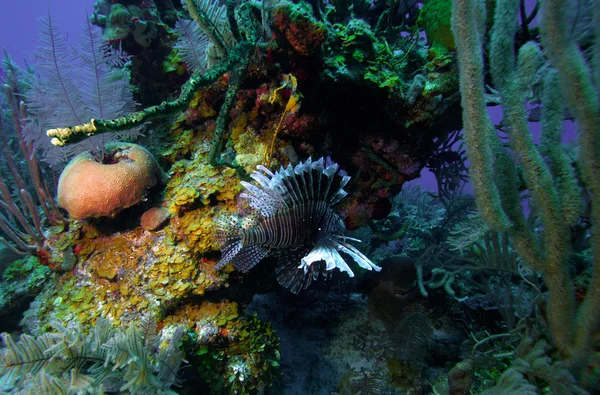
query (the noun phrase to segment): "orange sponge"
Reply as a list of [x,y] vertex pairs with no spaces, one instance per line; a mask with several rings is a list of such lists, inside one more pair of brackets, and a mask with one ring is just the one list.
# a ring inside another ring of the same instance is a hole
[[106,216],[113,217],[122,210],[138,203],[143,199],[148,189],[159,183],[165,182],[167,177],[151,154],[141,146],[129,143],[113,143],[107,145],[103,159],[99,160],[87,151],[75,157],[65,168],[60,177],[58,185],[58,205],[67,210],[72,219],[81,219]]

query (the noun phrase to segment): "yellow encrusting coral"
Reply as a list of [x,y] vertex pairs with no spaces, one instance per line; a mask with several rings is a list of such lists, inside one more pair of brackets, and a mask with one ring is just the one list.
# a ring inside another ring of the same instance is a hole
[[80,238],[77,243],[94,244],[94,250],[102,253],[92,254],[74,271],[66,273],[46,290],[45,298],[52,301],[52,308],[41,306],[33,312],[36,321],[46,323],[53,319],[59,319],[64,322],[77,321],[87,326],[92,324],[99,315],[108,319],[114,324],[121,325],[136,320],[148,310],[157,316],[163,306],[173,300],[182,300],[193,295],[202,295],[208,287],[217,288],[222,285],[227,278],[227,273],[216,273],[210,270],[215,262],[197,255],[174,234],[164,231],[152,232],[143,232],[140,227],[113,237],[99,236],[93,239]]

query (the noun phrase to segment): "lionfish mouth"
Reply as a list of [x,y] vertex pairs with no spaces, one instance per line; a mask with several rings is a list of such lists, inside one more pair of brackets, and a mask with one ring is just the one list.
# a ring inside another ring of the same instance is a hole
[[274,173],[262,165],[251,176],[257,183],[240,182],[246,189],[240,196],[247,200],[257,219],[251,227],[243,227],[240,220],[234,216],[220,219],[217,235],[223,256],[216,266],[217,270],[231,262],[238,271],[247,272],[267,256],[277,257],[276,273],[279,283],[296,293],[305,288],[323,272],[326,279],[335,268],[353,277],[353,272],[341,254],[347,255],[364,269],[380,271],[379,267],[347,241],[361,241],[344,235],[346,230],[341,217],[331,208],[348,194],[344,189],[351,177],[338,174],[339,166],[334,163],[325,167],[324,158],[314,161],[310,159],[295,166],[289,165]]

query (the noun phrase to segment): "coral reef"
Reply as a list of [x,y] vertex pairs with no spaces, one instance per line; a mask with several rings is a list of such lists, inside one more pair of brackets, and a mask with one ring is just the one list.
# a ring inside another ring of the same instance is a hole
[[[0,184],[0,241],[28,259],[13,262],[3,273],[0,306],[6,316],[33,299],[21,323],[25,334],[19,344],[7,336],[0,385],[21,387],[30,377],[34,388],[67,388],[75,382],[87,390],[166,392],[180,381],[176,374],[183,358],[191,365],[180,373],[191,390],[218,393],[272,393],[460,393],[483,391],[598,391],[598,280],[598,189],[597,98],[594,92],[599,58],[593,40],[571,37],[559,17],[566,1],[545,0],[541,29],[533,28],[537,8],[527,14],[523,1],[432,0],[428,1],[229,1],[203,0],[163,1],[99,0],[91,20],[103,28],[101,52],[81,51],[83,57],[106,53],[85,79],[105,88],[85,89],[69,80],[64,92],[54,83],[57,75],[71,76],[68,54],[46,18],[43,33],[46,53],[61,61],[38,64],[44,78],[22,75],[6,60],[0,78],[10,88],[0,99],[0,141],[3,145]],[[69,220],[63,218],[42,178],[51,173],[34,161],[42,143],[42,127],[67,157],[76,142],[92,151],[68,165],[58,184],[58,205],[69,211]],[[285,263],[303,279],[295,292],[311,281],[311,291],[292,296],[277,286],[273,255],[306,254],[303,271],[293,259]],[[560,149],[565,103],[580,127],[579,160]],[[324,203],[315,199],[343,189],[348,195],[329,224],[314,226]],[[541,106],[542,139],[536,146],[530,135],[526,102]],[[406,188],[426,167],[437,177],[438,193]],[[355,271],[335,254],[349,252],[362,267],[384,267],[381,273]],[[505,122],[493,126],[486,113],[488,104],[503,105]],[[134,144],[104,145],[103,133],[130,139],[143,130]],[[320,262],[356,276],[338,276],[332,269],[319,279],[311,269]],[[68,352],[91,356],[73,377]],[[476,197],[462,196],[468,165]],[[43,92],[54,92],[61,100],[55,112]],[[301,251],[300,234],[304,248],[328,241],[330,249]],[[145,167],[127,175],[118,169],[142,163]],[[164,372],[165,352],[173,356],[170,375]],[[73,171],[84,163],[83,179],[71,180]],[[123,94],[104,107],[109,90]],[[263,244],[248,245],[254,233],[263,235]],[[273,221],[265,212],[286,213]],[[102,168],[118,171],[110,178]],[[348,242],[363,240],[350,250]]]
[[473,384],[473,362],[470,360],[464,360],[455,365],[448,373],[448,383],[449,389],[448,393],[451,395],[456,394],[463,394],[468,393],[471,388]]
[[274,30],[283,35],[291,47],[299,54],[303,56],[310,56],[320,53],[320,46],[326,41],[328,32],[326,26],[322,23],[316,20],[312,13],[311,7],[307,4],[302,2],[295,4],[283,2],[282,4],[275,7],[272,13],[273,17],[272,21]]
[[190,339],[194,344],[189,346],[194,350],[189,356],[199,368],[199,375],[207,382],[212,393],[249,393],[267,387],[278,376],[279,368],[279,342],[270,324],[261,322],[256,316],[244,317],[238,317],[237,304],[224,302],[217,305],[204,302],[199,309],[199,315],[191,315],[191,320],[197,320],[194,332]]
[[[64,274],[54,283],[49,283],[44,290],[39,304],[35,303],[26,320],[32,333],[43,332],[45,323],[55,319],[62,321],[76,321],[89,325],[98,317],[106,317],[113,324],[124,324],[138,320],[140,315],[150,312],[157,317],[181,300],[196,295],[202,295],[207,289],[216,288],[226,280],[226,274],[219,277],[209,269],[215,263],[205,258],[200,259],[184,244],[175,242],[179,237],[163,230],[152,233],[138,229],[115,236],[106,236],[96,233],[94,228],[88,227],[79,231],[80,237],[75,239],[73,249],[81,262],[75,269]],[[50,300],[50,307],[42,301]]]
[[455,44],[451,29],[451,14],[452,0],[433,0],[427,2],[423,7],[419,16],[418,23],[423,26],[423,28],[427,36],[428,41],[435,45],[442,46],[449,50],[455,50]]
[[145,199],[149,189],[166,181],[166,176],[152,155],[145,149],[138,145],[127,143],[114,143],[106,146],[105,151],[99,160],[88,152],[83,153],[72,159],[62,172],[59,180],[57,194],[58,205],[66,210],[71,218],[78,219],[94,218],[104,216],[113,217],[121,211],[136,204]]
[[[435,146],[433,139],[459,127],[459,119],[449,119],[450,109],[457,105],[457,81],[454,67],[448,56],[434,51],[428,54],[426,43],[414,36],[390,38],[388,33],[383,34],[375,23],[353,18],[344,21],[332,13],[327,15],[305,3],[294,4],[283,2],[271,9],[261,11],[261,33],[254,20],[259,10],[250,2],[226,19],[243,27],[236,46],[222,27],[226,14],[224,8],[212,16],[219,31],[212,39],[210,29],[202,28],[202,17],[199,25],[217,45],[220,61],[201,77],[198,71],[182,89],[183,93],[177,100],[146,109],[132,116],[115,120],[95,120],[88,125],[51,131],[57,142],[77,141],[77,133],[89,134],[130,127],[166,113],[176,113],[197,100],[206,103],[223,100],[217,91],[204,91],[210,102],[195,93],[200,88],[215,82],[227,71],[231,71],[227,78],[229,85],[222,108],[211,108],[217,115],[210,156],[210,164],[225,164],[235,168],[242,165],[247,174],[261,155],[273,163],[287,161],[289,151],[292,157],[320,156],[324,153],[354,159],[343,161],[342,167],[359,174],[360,194],[353,203],[368,200],[372,195],[390,196],[399,190],[403,182],[417,177]],[[267,28],[272,28],[272,39],[260,38]],[[288,36],[292,26],[304,34],[294,34],[291,42]],[[371,218],[373,209],[367,208],[365,218]],[[202,12],[207,5],[202,2],[197,11]],[[193,123],[202,124],[201,119],[190,119]],[[255,11],[252,17],[241,10]],[[359,219],[354,226],[361,226],[365,221]],[[348,112],[356,114],[351,120],[346,116]],[[338,99],[352,96],[352,101]],[[192,136],[185,132],[184,141]],[[241,65],[242,69],[234,69],[234,65]],[[375,202],[367,202],[367,206],[372,207]],[[339,155],[350,151],[353,155]],[[440,122],[442,113],[446,122]]]
[[181,6],[179,1],[119,1],[97,0],[94,6],[94,11],[90,18],[93,24],[102,28],[104,39],[132,56],[130,60],[133,82],[137,88],[135,94],[136,101],[147,105],[157,104],[164,100],[164,95],[176,94],[184,80],[181,73],[163,73],[162,62],[167,59],[172,50],[172,30],[177,20],[181,15]]

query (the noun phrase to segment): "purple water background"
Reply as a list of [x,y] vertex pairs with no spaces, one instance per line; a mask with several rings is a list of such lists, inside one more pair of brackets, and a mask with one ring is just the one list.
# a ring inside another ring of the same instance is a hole
[[[75,39],[81,27],[85,23],[86,11],[90,16],[93,12],[94,0],[0,0],[0,48],[6,49],[17,62],[23,67],[25,58],[31,61],[36,42],[40,16],[47,15],[49,9],[56,24],[67,37],[71,40]],[[427,190],[437,190],[435,178],[432,173],[424,168],[420,178],[410,183],[418,184]],[[563,137],[563,143],[572,142],[575,138],[575,128],[573,122],[565,122],[565,133]],[[502,117],[502,110],[499,106],[489,108],[490,116],[495,124],[499,123]],[[530,123],[530,127],[536,141],[539,137],[539,123]],[[535,4],[535,0],[527,0],[527,7],[530,11]],[[471,190],[467,186],[467,191]]]
[[23,66],[23,57],[30,61],[35,47],[39,25],[38,17],[47,15],[49,8],[53,19],[63,33],[70,39],[75,39],[85,21],[86,9],[90,16],[93,12],[93,5],[96,0],[0,0],[0,49],[6,49],[14,60]]

